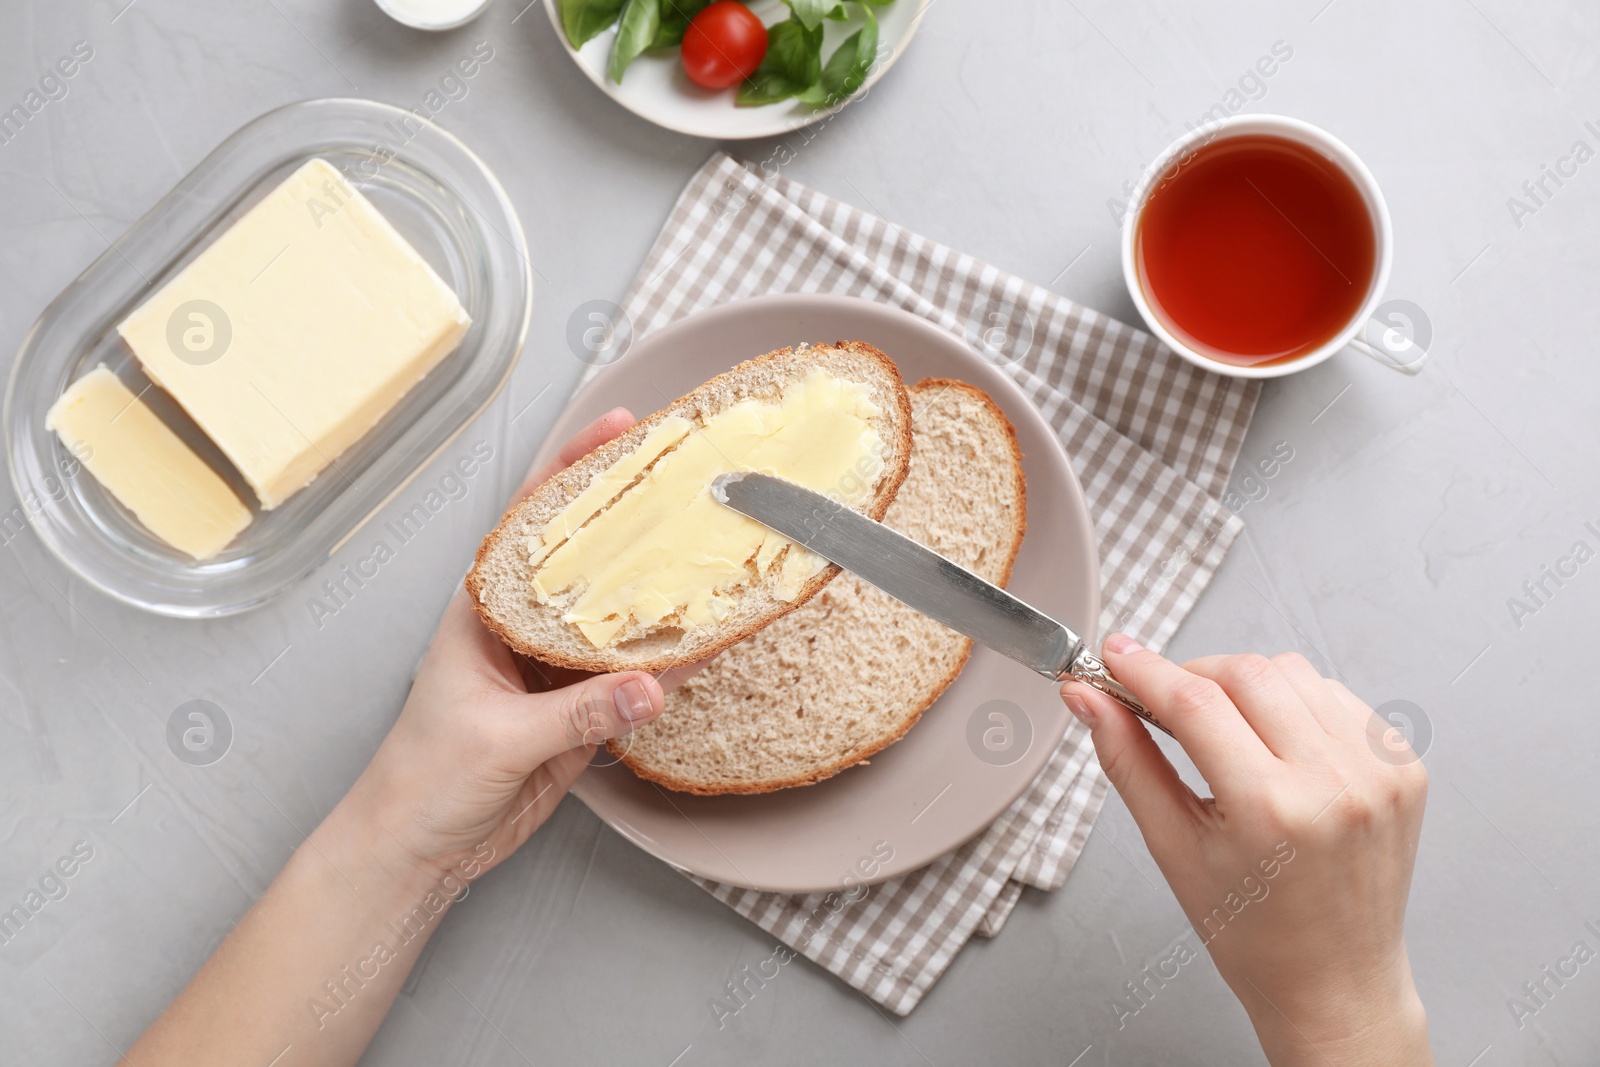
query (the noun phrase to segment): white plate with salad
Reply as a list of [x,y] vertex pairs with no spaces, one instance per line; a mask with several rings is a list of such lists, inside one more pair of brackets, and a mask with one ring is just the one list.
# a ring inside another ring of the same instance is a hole
[[808,125],[863,96],[905,50],[931,0],[544,0],[551,22],[577,63],[597,86],[631,111],[660,126],[693,136],[722,140],[771,137]]

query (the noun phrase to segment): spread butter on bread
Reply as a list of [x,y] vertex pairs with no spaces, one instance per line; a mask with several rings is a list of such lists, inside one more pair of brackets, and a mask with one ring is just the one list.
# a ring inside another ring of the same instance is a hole
[[485,623],[515,651],[558,666],[590,671],[663,670],[694,663],[733,645],[808,602],[840,569],[710,498],[710,483],[718,473],[759,469],[825,493],[875,519],[881,519],[905,477],[911,449],[911,407],[897,368],[883,352],[858,341],[776,350],[739,365],[641,421],[562,471],[509,510],[481,547],[465,585]]

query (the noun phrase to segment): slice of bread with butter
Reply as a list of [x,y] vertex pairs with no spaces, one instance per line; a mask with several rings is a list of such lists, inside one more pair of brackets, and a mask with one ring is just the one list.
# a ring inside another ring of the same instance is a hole
[[[964,668],[973,642],[847,573],[806,604],[729,650],[667,694],[662,716],[607,747],[639,776],[672,789],[706,795],[760,793],[818,782],[861,762],[903,737]],[[914,432],[910,469],[883,522],[991,581],[1005,586],[1026,528],[1026,496],[1021,454],[1012,424],[984,392],[963,382],[929,378],[910,388]]]
[[513,650],[557,666],[593,671],[666,670],[714,655],[805,603],[840,569],[711,498],[710,483],[719,474],[739,470],[763,470],[833,496],[875,519],[882,518],[905,476],[911,448],[911,407],[898,371],[886,354],[863,342],[781,349],[741,364],[657,412],[576,462],[512,508],[483,543],[465,583],[481,617]]

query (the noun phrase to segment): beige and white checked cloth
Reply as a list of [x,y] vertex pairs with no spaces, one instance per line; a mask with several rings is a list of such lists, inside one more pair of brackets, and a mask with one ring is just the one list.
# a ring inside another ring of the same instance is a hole
[[[1032,343],[1025,356],[1006,368],[1054,427],[1082,485],[1096,526],[1104,595],[1102,632],[1126,631],[1154,649],[1163,647],[1212,577],[1243,523],[1220,503],[1258,395],[1258,383],[1207,374],[1163,350],[1154,337],[796,183],[718,153],[688,183],[622,304],[637,339],[687,314],[723,303],[771,293],[810,292],[848,294],[907,310],[966,338],[970,322],[994,305],[1022,312],[1032,322]],[[921,870],[884,883],[852,903],[835,893],[791,897],[694,879],[730,907],[895,1013],[908,1014],[973,934],[996,935],[1027,884],[1049,891],[1060,887],[1081,851],[1108,788],[1085,731],[1075,723],[1034,783],[985,833]]]

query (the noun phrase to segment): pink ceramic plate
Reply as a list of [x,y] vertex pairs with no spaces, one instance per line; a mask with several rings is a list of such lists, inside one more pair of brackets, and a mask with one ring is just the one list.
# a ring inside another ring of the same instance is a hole
[[[637,778],[603,752],[573,790],[596,814],[633,843],[676,867],[711,879],[758,889],[800,893],[839,889],[844,880],[877,881],[922,867],[981,832],[1029,786],[1062,738],[1069,718],[1049,681],[978,645],[963,673],[906,737],[871,760],[817,785],[756,796],[701,797],[667,791]],[[1082,492],[1053,431],[1013,382],[960,339],[909,313],[853,298],[817,295],[784,295],[745,300],[696,314],[648,336],[578,392],[544,443],[540,461],[584,425],[618,404],[642,415],[659,408],[744,359],[802,341],[866,340],[895,359],[908,385],[927,377],[949,377],[973,383],[988,392],[1017,427],[1027,480],[1027,533],[1009,585],[1013,593],[1091,636],[1099,616],[1098,568],[1092,529]]]

